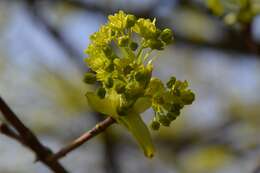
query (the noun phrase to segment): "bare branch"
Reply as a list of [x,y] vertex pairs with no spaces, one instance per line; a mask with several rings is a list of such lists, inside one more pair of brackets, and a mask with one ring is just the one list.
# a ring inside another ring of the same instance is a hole
[[97,124],[96,125],[94,128],[88,131],[82,135],[77,139],[59,151],[55,154],[50,157],[49,160],[57,160],[65,156],[70,152],[79,147],[83,144],[89,140],[102,132],[111,125],[116,122],[112,117],[108,117],[103,121]]
[[0,109],[2,113],[5,118],[19,134],[20,135],[17,135],[11,131],[11,129],[7,126],[2,124],[1,127],[1,132],[15,139],[23,144],[27,144],[25,145],[32,150],[36,155],[38,160],[45,164],[47,166],[52,170],[57,173],[67,173],[67,172],[59,162],[54,160],[52,161],[48,160],[49,156],[53,154],[51,150],[43,145],[33,133],[30,129],[26,127],[18,117],[10,108],[0,96]]
[[247,24],[246,24],[243,29],[243,33],[245,38],[244,38],[245,40],[245,44],[248,50],[252,53],[259,54],[260,52],[260,46],[253,40],[252,35],[252,22]]
[[19,135],[11,129],[8,125],[4,123],[0,123],[0,133],[1,133],[7,136],[8,137],[12,138],[22,143],[24,143],[21,139]]

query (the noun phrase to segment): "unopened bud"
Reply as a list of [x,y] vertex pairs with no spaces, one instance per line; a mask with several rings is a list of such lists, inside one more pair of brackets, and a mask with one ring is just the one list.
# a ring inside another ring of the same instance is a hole
[[181,93],[181,98],[184,103],[184,104],[189,105],[187,104],[192,104],[192,103],[195,99],[195,94],[191,91],[189,90]]
[[105,88],[101,87],[97,90],[97,95],[102,99],[105,97],[106,93],[106,92]]
[[138,44],[135,42],[131,42],[130,45],[130,49],[134,51],[138,48]]
[[163,50],[164,44],[163,45],[162,41],[158,40],[149,40],[148,45],[151,49]]
[[172,88],[176,81],[176,79],[173,75],[167,83],[167,86],[170,90]]
[[113,87],[113,83],[114,83],[112,78],[110,77],[109,76],[105,83],[105,86],[108,88],[112,88]]
[[126,28],[129,28],[135,25],[136,19],[137,18],[133,15],[127,15],[126,20]]
[[173,112],[168,112],[167,114],[167,118],[171,121],[175,120],[176,119],[178,115]]
[[169,126],[171,122],[167,117],[168,116],[162,115],[161,114],[157,117],[159,118],[159,122],[164,126],[168,127]]
[[150,128],[153,130],[159,130],[160,126],[160,123],[157,121],[153,120],[150,124]]
[[162,42],[163,40],[166,44],[170,44],[173,40],[173,34],[171,29],[167,28],[162,31],[160,37],[161,35]]
[[83,81],[88,84],[92,84],[96,82],[96,78],[95,74],[91,73],[86,73],[84,77]]

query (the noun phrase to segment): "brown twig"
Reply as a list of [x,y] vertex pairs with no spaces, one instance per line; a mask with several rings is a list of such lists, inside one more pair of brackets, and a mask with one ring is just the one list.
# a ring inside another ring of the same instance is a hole
[[248,23],[244,25],[243,31],[245,39],[245,44],[248,50],[252,53],[258,54],[260,53],[259,46],[253,39],[252,36],[252,23]]
[[12,138],[22,143],[24,143],[18,134],[11,129],[8,125],[4,123],[0,123],[0,133],[1,133],[7,136],[8,137]]
[[63,157],[67,154],[80,146],[89,140],[102,132],[111,125],[116,122],[113,118],[109,117],[107,118],[101,122],[97,124],[96,125],[94,128],[88,131],[82,135],[77,139],[59,151],[55,154],[50,157],[49,160],[57,160]]
[[43,163],[53,171],[56,173],[67,173],[67,172],[63,166],[57,161],[53,160],[48,160],[48,159],[53,153],[51,150],[43,145],[29,128],[25,126],[21,120],[18,117],[10,108],[0,96],[0,109],[2,113],[5,118],[12,126],[18,133],[18,135],[14,133],[13,132],[9,127],[3,124],[1,124],[1,132],[2,132],[6,135],[11,137],[24,144],[29,148],[36,154],[37,160],[41,161]]

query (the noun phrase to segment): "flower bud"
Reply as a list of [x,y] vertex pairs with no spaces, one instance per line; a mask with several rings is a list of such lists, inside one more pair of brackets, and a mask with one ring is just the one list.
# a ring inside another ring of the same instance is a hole
[[176,81],[176,79],[173,75],[167,83],[167,86],[170,90],[172,88]]
[[160,37],[161,35],[162,42],[163,40],[166,44],[170,44],[173,40],[173,34],[171,29],[167,28],[162,31]]
[[110,77],[108,77],[105,83],[105,86],[108,88],[112,88],[113,87],[113,83],[114,83],[112,78]]
[[171,122],[167,117],[167,116],[160,114],[158,115],[159,121],[163,126],[169,127],[167,126],[169,126]]
[[153,130],[159,130],[160,126],[160,123],[158,121],[154,120],[150,123],[150,128]]
[[91,73],[86,73],[84,77],[83,81],[88,84],[92,84],[96,82],[96,78],[95,74]]
[[149,79],[149,73],[148,75],[144,69],[143,69],[139,71],[135,74],[135,77],[136,81],[141,82],[143,82],[147,80],[148,77]]
[[135,42],[131,42],[130,45],[130,49],[134,51],[138,48],[138,44]]
[[181,93],[181,98],[184,103],[184,104],[189,105],[187,104],[192,104],[192,103],[195,99],[195,94],[191,91],[189,90]]
[[106,93],[106,92],[105,88],[101,87],[97,90],[97,95],[102,99],[105,97]]
[[172,104],[171,108],[171,112],[174,112],[179,110],[183,108],[185,106],[183,104],[179,103],[176,103]]
[[135,25],[136,20],[137,20],[135,16],[133,15],[127,15],[126,20],[126,28],[129,28]]
[[152,49],[163,50],[164,44],[163,45],[162,41],[158,40],[149,40],[148,42],[148,46]]
[[176,119],[178,115],[173,112],[168,112],[167,114],[167,118],[171,121],[175,120]]

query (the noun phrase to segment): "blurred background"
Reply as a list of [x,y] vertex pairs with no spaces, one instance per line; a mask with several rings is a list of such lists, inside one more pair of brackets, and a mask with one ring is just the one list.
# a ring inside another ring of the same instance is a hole
[[[103,118],[95,115],[89,108],[84,95],[90,86],[84,84],[82,80],[84,73],[88,70],[83,61],[86,56],[83,52],[89,43],[89,35],[96,31],[106,20],[107,16],[121,9],[141,17],[157,18],[158,24],[161,28],[171,27],[175,34],[175,43],[162,52],[155,65],[154,75],[166,80],[173,74],[179,79],[188,80],[196,94],[196,99],[194,103],[186,108],[178,119],[172,123],[170,128],[162,128],[160,132],[152,132],[157,150],[154,159],[147,159],[127,131],[117,125],[111,126],[106,132],[90,141],[71,153],[61,160],[62,164],[72,173],[131,173],[135,172],[152,173],[259,173],[260,157],[260,28],[260,16],[253,16],[247,24],[236,23],[232,25],[221,17],[214,15],[207,5],[204,0],[0,0],[0,94],[20,117],[39,137],[44,144],[56,151],[92,127]],[[48,169],[40,163],[33,164],[34,156],[32,152],[11,139],[0,134],[0,173],[50,173]],[[143,117],[148,123],[152,116],[152,111],[147,111]],[[256,0],[255,8],[260,3]],[[0,120],[4,121],[1,115]]]

